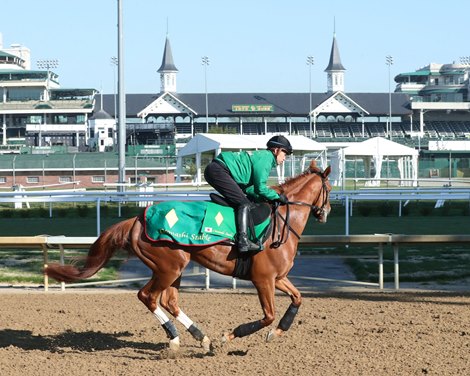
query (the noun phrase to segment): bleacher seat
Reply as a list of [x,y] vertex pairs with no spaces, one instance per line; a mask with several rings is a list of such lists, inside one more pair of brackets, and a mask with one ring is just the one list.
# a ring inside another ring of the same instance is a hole
[[321,124],[316,124],[316,131],[317,137],[322,138],[332,138],[333,136],[333,134],[331,128],[329,124],[323,124],[325,123]]
[[369,135],[370,133],[370,137],[386,137],[386,125],[381,123],[369,123],[365,125],[368,130]]
[[336,124],[332,124],[332,130],[336,138],[347,138],[351,137],[351,132],[350,134],[349,126],[345,124],[335,123]]
[[350,124],[350,128],[352,136],[356,138],[368,137],[368,136],[367,132],[364,124],[364,135],[363,132],[363,125],[361,124],[356,123],[354,124]]

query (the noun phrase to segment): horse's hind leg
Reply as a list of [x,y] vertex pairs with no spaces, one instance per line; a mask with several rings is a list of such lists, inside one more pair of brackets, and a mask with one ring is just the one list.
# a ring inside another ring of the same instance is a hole
[[180,309],[178,302],[178,290],[180,285],[181,279],[181,275],[172,285],[163,292],[160,298],[160,305],[176,318],[188,331],[195,339],[201,343],[201,345],[206,352],[212,351],[211,345],[211,341],[185,313]]
[[260,320],[239,325],[230,333],[225,333],[222,338],[222,343],[230,341],[238,337],[241,338],[252,334],[271,324],[274,320],[275,316],[274,301],[274,282],[270,280],[266,280],[261,282],[252,281],[258,292],[258,297],[264,313],[264,317]]
[[291,303],[281,319],[276,329],[272,329],[268,334],[265,341],[272,341],[276,337],[280,336],[289,329],[294,320],[299,308],[301,304],[301,295],[299,291],[290,281],[287,277],[281,279],[276,281],[275,286],[277,289],[289,295],[291,299]]
[[162,288],[158,277],[154,274],[152,278],[138,293],[138,297],[142,302],[156,317],[165,331],[169,339],[169,344],[170,350],[175,351],[179,350],[179,335],[177,329],[157,303],[157,299],[165,289]]

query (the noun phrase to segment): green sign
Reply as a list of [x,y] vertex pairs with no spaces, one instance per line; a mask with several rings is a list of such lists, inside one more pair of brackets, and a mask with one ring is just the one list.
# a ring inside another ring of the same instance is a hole
[[267,104],[238,104],[236,105],[232,105],[232,112],[272,112],[273,110],[273,105]]

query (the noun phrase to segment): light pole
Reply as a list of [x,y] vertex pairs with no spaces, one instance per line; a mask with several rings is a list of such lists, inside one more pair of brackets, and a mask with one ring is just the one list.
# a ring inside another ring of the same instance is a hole
[[117,26],[118,64],[118,120],[118,159],[119,179],[119,183],[123,184],[120,188],[120,192],[125,192],[126,170],[125,150],[126,136],[126,96],[124,86],[124,42],[123,21],[122,4],[123,0],[117,0],[118,28]]
[[463,56],[459,58],[461,59],[460,60],[461,64],[466,66],[470,66],[470,56]]
[[117,79],[116,79],[118,63],[118,58],[114,56],[110,59],[111,66],[112,64],[114,68],[113,76],[113,80],[114,100],[114,115],[115,121],[117,124],[117,92],[116,83]]
[[205,91],[205,96],[206,124],[206,132],[207,134],[209,130],[208,125],[208,100],[207,81],[207,66],[210,64],[209,59],[207,56],[203,56],[202,59],[202,64],[204,67],[204,71]]
[[47,69],[46,91],[46,96],[45,94],[44,100],[47,101],[50,99],[49,88],[50,90],[50,70],[58,67],[59,63],[57,59],[40,59],[42,60],[38,60],[36,64],[39,69]]
[[[307,56],[307,60],[306,62],[309,67],[309,126],[310,138],[312,138],[312,121],[311,117],[312,107],[312,97],[311,78],[311,73],[312,67],[314,64],[314,57],[312,56]],[[313,138],[317,135],[313,134]]]
[[387,132],[389,137],[391,141],[392,139],[392,122],[391,103],[391,82],[390,77],[391,65],[393,65],[393,58],[391,55],[387,55],[386,58],[386,63],[388,66],[388,73],[389,93],[389,116],[388,127],[389,131]]

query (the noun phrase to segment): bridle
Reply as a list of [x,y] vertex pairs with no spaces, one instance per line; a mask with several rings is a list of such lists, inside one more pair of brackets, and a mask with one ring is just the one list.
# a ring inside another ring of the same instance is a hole
[[288,201],[286,204],[286,214],[284,218],[280,213],[278,209],[281,204],[277,201],[274,205],[274,227],[277,231],[277,239],[274,241],[275,233],[273,229],[272,236],[273,240],[271,245],[273,248],[277,248],[286,243],[291,231],[300,240],[300,235],[291,227],[289,222],[290,216],[290,211],[289,206],[291,205],[308,206],[318,221],[326,213],[325,207],[329,199],[329,190],[326,183],[327,179],[318,171],[314,171],[310,169],[309,171],[319,176],[322,182],[322,186],[314,203],[318,203],[321,198],[322,200],[322,205],[320,206],[300,201]]

